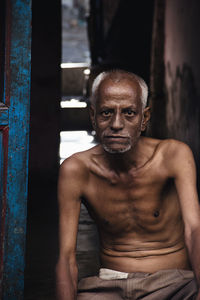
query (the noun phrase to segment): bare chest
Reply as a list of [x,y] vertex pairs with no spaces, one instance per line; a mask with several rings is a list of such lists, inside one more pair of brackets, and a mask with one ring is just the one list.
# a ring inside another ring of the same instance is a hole
[[101,229],[111,234],[116,234],[134,232],[146,233],[147,232],[157,232],[162,228],[169,218],[177,218],[177,213],[179,210],[176,192],[173,184],[163,179],[151,176],[144,176],[144,175],[122,181],[122,180],[114,183],[107,180],[93,176],[87,189],[86,197],[86,201],[89,211]]

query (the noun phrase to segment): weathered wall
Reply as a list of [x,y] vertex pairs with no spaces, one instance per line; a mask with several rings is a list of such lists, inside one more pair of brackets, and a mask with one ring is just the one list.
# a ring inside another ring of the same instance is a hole
[[198,163],[199,157],[200,143],[199,139],[200,135],[199,129],[200,107],[200,22],[199,18],[200,14],[200,4],[199,0],[194,0],[190,1],[184,0],[166,0],[165,21],[165,51],[164,55],[165,71],[165,82],[167,98],[166,113],[166,122],[168,135],[181,140],[189,144],[193,150]]
[[200,143],[199,138],[200,134],[199,130],[200,112],[200,21],[199,17],[200,13],[200,2],[196,0],[189,1],[185,0],[155,0],[155,7],[153,40],[152,55],[151,78],[151,102],[152,108],[151,135],[161,138],[174,138],[180,140],[189,144],[194,153],[199,173],[200,169],[199,157]]

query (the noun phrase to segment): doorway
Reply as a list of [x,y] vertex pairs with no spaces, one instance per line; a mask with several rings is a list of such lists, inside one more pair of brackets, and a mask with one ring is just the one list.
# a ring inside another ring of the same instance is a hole
[[[94,135],[88,116],[88,79],[94,78],[97,73],[103,69],[119,67],[135,71],[141,69],[140,73],[148,82],[150,65],[151,29],[153,10],[153,0],[144,3],[150,9],[143,10],[144,2],[129,0],[114,0],[66,1],[62,4],[60,0],[49,2],[48,6],[39,0],[34,0],[33,5],[33,35],[32,58],[32,98],[29,172],[32,186],[29,190],[27,253],[25,292],[25,300],[39,299],[54,299],[54,285],[55,281],[54,272],[57,255],[57,227],[56,170],[61,162],[74,152],[85,150],[95,144]],[[79,229],[77,256],[79,267],[79,277],[96,274],[98,267],[98,242],[94,224],[87,214],[83,206],[80,220]],[[130,44],[130,34],[140,39],[135,45]],[[60,51],[61,39],[61,32],[65,39],[65,50]],[[68,23],[61,26],[61,11]],[[78,43],[73,36],[78,33]],[[85,243],[85,234],[86,234],[89,242]],[[145,17],[145,24],[139,21]],[[141,34],[135,34],[139,29]],[[143,61],[142,67],[138,62]],[[83,31],[84,39],[80,35]],[[62,88],[60,94],[60,80]],[[63,13],[62,6],[66,7]],[[87,23],[82,20],[86,17]],[[80,5],[86,3],[84,8]],[[86,39],[89,35],[89,43]],[[76,50],[81,49],[80,53]],[[139,51],[142,47],[143,51]]]

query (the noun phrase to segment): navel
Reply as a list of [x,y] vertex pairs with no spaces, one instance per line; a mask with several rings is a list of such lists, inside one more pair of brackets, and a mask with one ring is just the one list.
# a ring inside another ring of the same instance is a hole
[[156,210],[153,215],[154,215],[155,218],[159,217],[160,214],[158,210]]

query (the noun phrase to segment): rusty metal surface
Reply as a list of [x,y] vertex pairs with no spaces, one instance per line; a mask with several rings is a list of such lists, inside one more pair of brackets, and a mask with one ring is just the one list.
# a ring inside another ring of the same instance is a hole
[[4,88],[3,99],[1,99],[0,111],[1,153],[1,179],[3,187],[1,191],[1,252],[0,268],[1,272],[1,287],[3,287],[0,297],[2,300],[13,299],[23,299],[23,293],[24,251],[26,227],[26,212],[27,190],[28,154],[29,124],[29,100],[30,94],[31,34],[31,0],[6,0],[6,25],[5,56],[4,67],[5,71],[4,78]]

